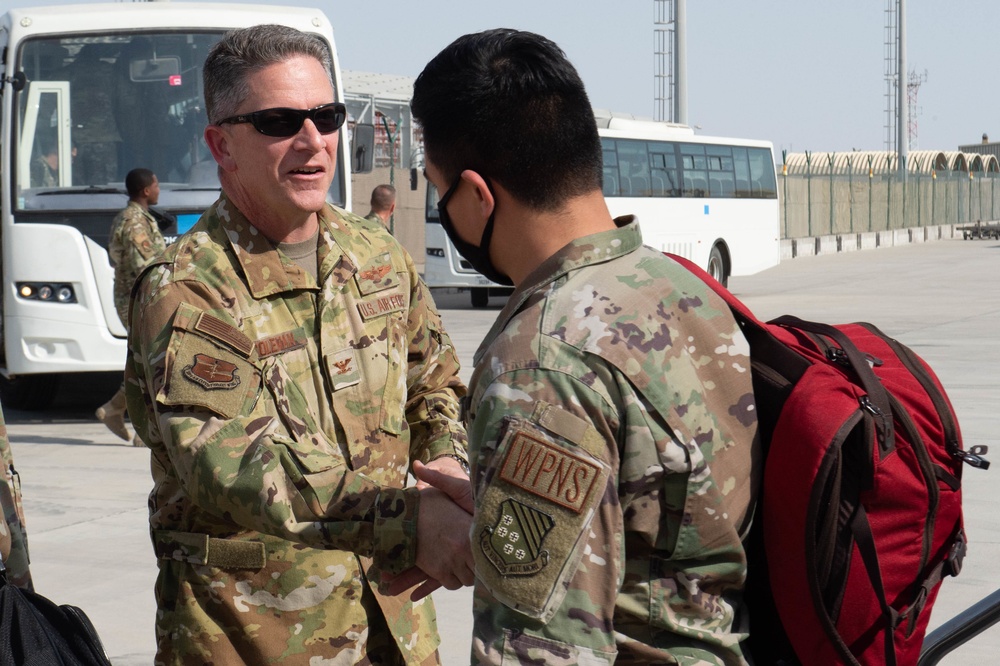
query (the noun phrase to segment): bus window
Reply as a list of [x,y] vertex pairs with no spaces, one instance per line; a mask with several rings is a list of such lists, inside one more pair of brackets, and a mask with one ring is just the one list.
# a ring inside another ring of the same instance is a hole
[[738,147],[733,147],[733,157],[736,187],[735,192],[735,197],[740,198],[749,198],[752,196],[750,183],[750,171],[748,159],[748,152],[746,148]]
[[680,144],[680,148],[683,171],[683,186],[682,197],[705,197],[709,196],[707,163],[704,146],[692,144]]
[[647,153],[647,145],[645,141],[620,140],[616,142],[619,166],[620,189],[623,196],[644,197],[651,196],[650,189],[650,171]]
[[706,149],[709,174],[710,196],[724,198],[733,198],[735,194],[735,179],[733,163],[732,149],[728,146],[718,146],[708,145]]
[[660,142],[649,143],[649,153],[651,173],[651,196],[668,197],[679,197],[681,190],[679,182],[676,158],[673,144]]
[[602,191],[604,196],[609,197],[620,196],[620,190],[618,178],[618,165],[617,154],[614,140],[608,139],[602,139],[602,157],[603,161],[602,184]]
[[763,198],[772,199],[777,197],[776,179],[771,152],[765,148],[748,148],[752,191],[754,198]]

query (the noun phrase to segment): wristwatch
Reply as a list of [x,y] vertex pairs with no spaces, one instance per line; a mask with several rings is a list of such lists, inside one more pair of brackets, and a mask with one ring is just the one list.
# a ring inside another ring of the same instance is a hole
[[467,460],[455,454],[443,454],[437,458],[445,457],[454,459],[459,462],[464,472],[468,475],[471,473],[469,464]]

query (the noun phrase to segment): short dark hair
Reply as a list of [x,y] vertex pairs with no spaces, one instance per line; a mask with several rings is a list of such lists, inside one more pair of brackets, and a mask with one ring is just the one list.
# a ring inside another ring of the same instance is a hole
[[323,39],[316,35],[299,31],[290,27],[273,24],[265,24],[229,31],[210,49],[203,67],[203,85],[207,116],[211,123],[236,114],[239,107],[249,95],[248,79],[250,75],[270,65],[282,62],[296,56],[314,57],[323,66],[332,85],[332,63],[330,51]]
[[559,46],[538,34],[508,29],[497,29],[461,36],[430,61],[416,80],[411,105],[414,118],[422,125],[426,155],[450,183],[465,169],[472,169],[485,178],[497,181],[519,201],[538,210],[555,210],[570,198],[601,188],[602,170],[601,146],[591,105],[580,77]]
[[146,168],[135,168],[126,174],[125,184],[128,195],[130,199],[134,198],[140,195],[144,189],[152,185],[156,175],[150,170]]
[[371,196],[371,206],[374,211],[379,212],[388,211],[396,199],[396,188],[388,184],[379,184],[373,190]]

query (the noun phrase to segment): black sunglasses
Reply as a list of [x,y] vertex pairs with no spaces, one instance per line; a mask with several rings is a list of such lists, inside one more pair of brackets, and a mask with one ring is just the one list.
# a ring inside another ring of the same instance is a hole
[[218,121],[219,125],[229,123],[235,124],[250,123],[259,133],[273,137],[291,137],[299,132],[307,118],[311,120],[321,134],[329,134],[338,130],[345,122],[347,115],[346,106],[341,103],[329,103],[306,110],[287,108],[271,108],[226,118]]

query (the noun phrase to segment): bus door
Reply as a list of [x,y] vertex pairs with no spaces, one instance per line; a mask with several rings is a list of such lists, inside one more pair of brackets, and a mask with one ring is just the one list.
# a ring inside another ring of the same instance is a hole
[[69,187],[72,183],[72,148],[69,81],[31,81],[26,84],[25,93],[27,97],[18,149],[18,183],[28,183],[30,188],[47,187]]

